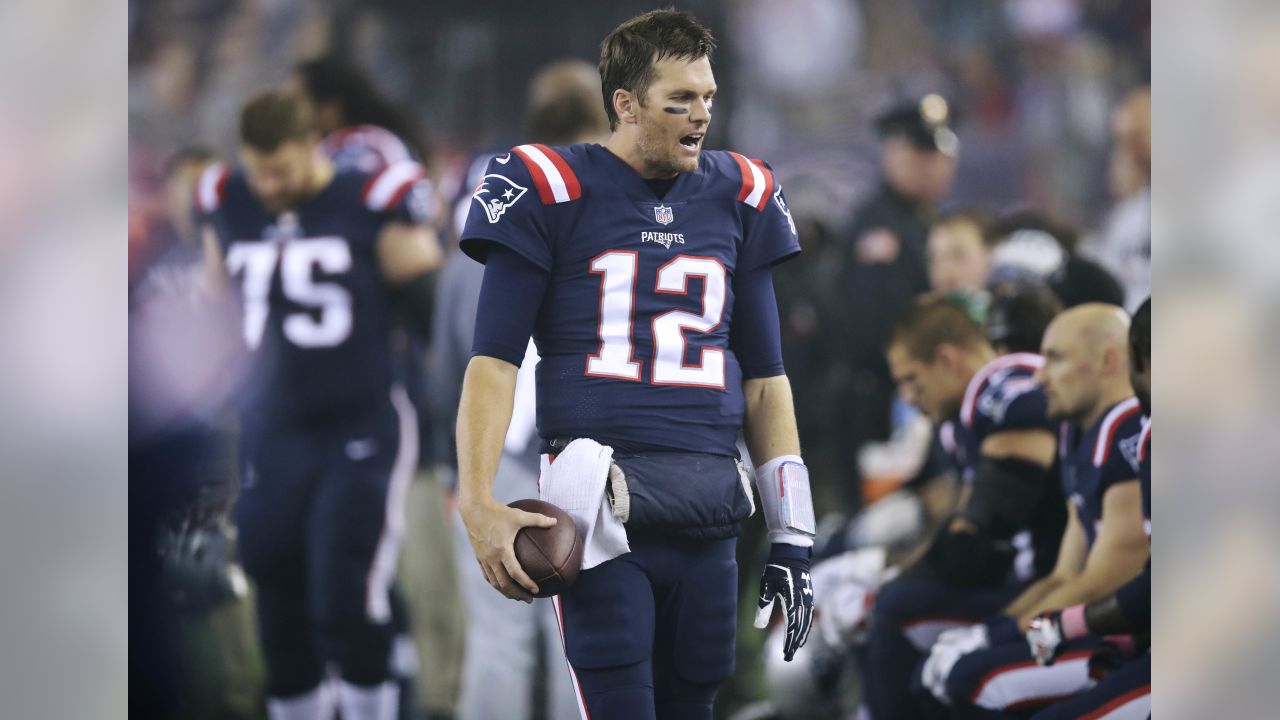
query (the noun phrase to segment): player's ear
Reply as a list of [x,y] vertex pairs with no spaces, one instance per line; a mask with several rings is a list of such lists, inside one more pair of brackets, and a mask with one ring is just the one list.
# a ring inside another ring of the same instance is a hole
[[620,123],[625,124],[635,124],[639,107],[638,99],[632,92],[618,87],[614,92],[612,98],[613,107]]
[[931,362],[934,364],[939,364],[946,369],[951,370],[959,366],[959,351],[954,345],[943,343],[937,346],[934,350]]

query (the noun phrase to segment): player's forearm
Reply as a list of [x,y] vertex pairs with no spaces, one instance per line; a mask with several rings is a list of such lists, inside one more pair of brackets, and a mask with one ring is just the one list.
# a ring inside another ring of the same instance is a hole
[[745,404],[744,438],[753,463],[757,465],[783,455],[801,455],[791,388],[786,375],[746,380],[743,385]]
[[1043,599],[1051,595],[1064,583],[1065,579],[1052,574],[1037,581],[1028,587],[1012,602],[1004,609],[1004,614],[1016,619],[1026,615],[1041,603]]
[[459,503],[464,506],[492,501],[492,484],[501,456],[504,438],[511,419],[516,377],[518,368],[510,363],[487,356],[475,356],[468,364],[464,379],[457,424],[456,438],[458,451],[459,483]]
[[1013,617],[1030,618],[1045,611],[1058,610],[1077,604],[1089,603],[1102,598],[1112,593],[1128,579],[1109,563],[1099,563],[1087,569],[1078,576],[1068,581],[1060,583],[1036,602]]

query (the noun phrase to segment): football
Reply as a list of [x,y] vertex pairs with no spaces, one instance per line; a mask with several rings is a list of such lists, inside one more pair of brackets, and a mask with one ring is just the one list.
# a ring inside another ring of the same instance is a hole
[[510,503],[510,507],[555,518],[558,524],[549,528],[527,527],[521,529],[515,538],[514,551],[523,569],[538,586],[540,591],[534,597],[546,598],[559,594],[569,587],[575,580],[581,567],[583,548],[581,538],[571,517],[557,506],[537,499],[523,499]]

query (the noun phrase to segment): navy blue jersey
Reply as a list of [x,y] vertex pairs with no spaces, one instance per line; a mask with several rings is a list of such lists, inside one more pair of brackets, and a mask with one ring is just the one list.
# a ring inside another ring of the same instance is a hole
[[473,195],[473,205],[462,236],[462,251],[483,263],[490,242],[510,247],[551,276],[533,333],[541,359],[537,369],[538,425],[542,438],[587,437],[628,450],[685,450],[734,456],[743,416],[742,371],[730,345],[735,275],[782,261],[800,252],[798,240],[782,191],[767,164],[725,151],[703,151],[697,172],[681,174],[661,199],[630,166],[602,146],[593,144],[556,148],[525,144],[492,159]]
[[972,483],[981,457],[981,446],[987,437],[1002,431],[1036,429],[1053,430],[1047,415],[1047,399],[1043,390],[1034,379],[1034,375],[1044,362],[1039,355],[1028,353],[1014,353],[996,358],[979,370],[967,386],[958,418],[944,423],[939,427],[939,439],[965,483]]
[[1070,500],[1085,533],[1087,546],[1091,548],[1101,527],[1103,499],[1107,491],[1115,484],[1135,480],[1137,475],[1139,437],[1142,431],[1141,410],[1137,399],[1131,397],[1114,405],[1091,428],[1083,429],[1073,422],[1063,422],[1060,429],[1059,453],[1063,494]]
[[1138,470],[1141,487],[1143,512],[1147,534],[1150,535],[1152,518],[1151,507],[1151,419],[1146,417],[1138,441]]
[[197,209],[203,220],[215,231],[229,275],[240,290],[242,310],[241,339],[252,361],[252,376],[244,407],[246,420],[271,422],[276,420],[309,421],[335,419],[359,409],[386,402],[392,381],[392,360],[389,337],[392,324],[388,293],[381,277],[376,254],[376,239],[388,221],[419,222],[420,193],[415,189],[422,175],[421,167],[412,162],[393,165],[375,175],[354,171],[338,172],[329,185],[288,212],[272,215],[254,197],[243,174],[217,164],[206,171],[198,186]]

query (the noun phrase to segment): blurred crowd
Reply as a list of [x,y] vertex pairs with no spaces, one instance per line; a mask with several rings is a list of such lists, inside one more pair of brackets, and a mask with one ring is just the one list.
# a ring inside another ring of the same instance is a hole
[[[1135,0],[1014,0],[977,4],[948,0],[701,0],[679,4],[715,30],[722,41],[714,62],[720,90],[707,144],[769,159],[785,187],[804,253],[775,272],[785,358],[820,523],[819,549],[830,558],[873,547],[887,552],[882,565],[906,567],[913,552],[944,520],[955,500],[933,481],[945,472],[936,424],[901,392],[886,356],[897,318],[923,296],[944,295],[964,309],[997,353],[1040,353],[1044,330],[1064,309],[1099,302],[1134,311],[1151,295],[1151,132],[1149,3]],[[279,86],[306,96],[331,155],[351,141],[373,150],[352,162],[391,162],[402,151],[429,167],[435,230],[445,248],[431,338],[404,339],[415,368],[423,452],[408,503],[408,531],[398,584],[406,618],[395,665],[408,688],[405,717],[516,718],[484,695],[500,682],[529,717],[563,718],[574,701],[557,696],[558,637],[543,610],[513,620],[484,602],[500,599],[477,577],[453,502],[453,421],[467,355],[480,267],[457,252],[456,239],[484,159],[519,142],[567,143],[599,140],[607,134],[594,67],[598,40],[620,21],[650,6],[636,2],[492,3],[315,0],[131,0],[129,7],[129,267],[131,302],[131,454],[166,469],[198,467],[171,485],[131,486],[131,510],[155,522],[131,524],[131,557],[151,558],[149,527],[164,530],[142,613],[175,619],[142,624],[174,639],[182,664],[157,650],[153,681],[187,717],[257,717],[262,714],[261,665],[251,620],[252,590],[234,567],[235,534],[225,517],[237,482],[224,417],[234,392],[235,358],[212,339],[229,309],[189,307],[202,253],[191,215],[200,173],[217,160],[235,163],[239,107],[254,91]],[[716,705],[720,717],[854,717],[859,705],[856,673],[807,671],[831,679],[824,698],[788,709],[786,699],[808,694],[762,664],[761,637],[742,630],[737,674]],[[504,501],[536,494],[532,420],[516,410]],[[764,548],[762,528],[745,529],[739,560],[758,564]],[[380,152],[380,132],[395,139]]]

